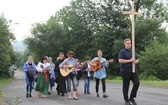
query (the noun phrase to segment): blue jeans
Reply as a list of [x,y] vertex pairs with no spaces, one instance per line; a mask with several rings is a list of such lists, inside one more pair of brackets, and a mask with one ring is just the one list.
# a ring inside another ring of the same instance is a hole
[[84,86],[84,92],[90,92],[90,77],[86,78],[84,80],[85,83]]
[[72,80],[73,87],[73,91],[77,91],[77,78],[76,74],[70,74],[67,78],[67,91],[70,92],[71,92],[71,82]]
[[29,94],[31,94],[32,90],[32,85],[33,83],[28,80],[30,79],[26,78],[25,77],[26,85],[26,92]]

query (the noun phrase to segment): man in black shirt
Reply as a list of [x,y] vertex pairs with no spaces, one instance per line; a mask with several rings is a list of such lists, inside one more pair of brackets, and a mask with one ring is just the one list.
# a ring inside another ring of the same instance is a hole
[[57,79],[57,88],[56,89],[59,96],[61,92],[62,96],[64,96],[64,93],[67,93],[66,88],[65,77],[64,77],[61,75],[59,66],[64,60],[64,54],[65,53],[61,52],[60,51],[59,56],[55,63],[55,71]]
[[[122,76],[123,84],[123,94],[125,102],[125,105],[131,105],[132,102],[133,105],[137,105],[137,104],[134,99],[136,96],[139,86],[140,82],[139,81],[139,76],[137,71],[137,67],[135,67],[135,73],[132,73],[132,63],[137,64],[139,61],[137,55],[134,56],[136,57],[132,57],[131,42],[131,40],[130,39],[126,39],[125,38],[124,43],[125,48],[120,51],[118,57],[118,58],[120,65],[120,71]],[[130,80],[133,82],[133,86],[130,96],[130,98],[128,98],[128,92],[129,88]]]

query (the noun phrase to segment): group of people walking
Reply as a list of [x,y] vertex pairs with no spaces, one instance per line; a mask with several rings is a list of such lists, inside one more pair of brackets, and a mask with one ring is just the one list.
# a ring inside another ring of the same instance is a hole
[[[47,98],[47,95],[50,95],[56,82],[57,84],[56,90],[58,95],[62,95],[63,97],[67,92],[68,96],[68,99],[78,100],[77,93],[77,88],[79,85],[79,80],[82,76],[84,80],[84,91],[83,91],[85,95],[88,94],[90,95],[90,83],[92,75],[95,79],[96,84],[95,86],[96,96],[100,98],[99,92],[99,88],[100,80],[102,83],[102,90],[103,92],[102,97],[107,99],[108,95],[106,93],[106,75],[107,77],[106,71],[106,67],[108,67],[109,63],[109,62],[113,62],[113,60],[109,61],[107,61],[104,57],[103,59],[103,54],[102,50],[98,50],[97,53],[97,57],[96,57],[92,59],[88,56],[86,57],[84,62],[79,62],[79,60],[74,58],[74,52],[70,50],[67,54],[67,58],[65,58],[64,52],[60,52],[55,64],[52,62],[52,58],[47,56],[43,57],[41,61],[36,66],[34,62],[33,61],[33,57],[31,56],[28,57],[28,61],[24,64],[23,68],[24,74],[25,72],[26,88],[26,97],[31,97],[32,88],[35,87],[35,91],[37,91],[39,97]],[[123,82],[123,94],[125,102],[125,105],[131,105],[131,102],[133,105],[137,105],[137,104],[134,99],[136,96],[137,91],[139,86],[139,78],[137,70],[137,67],[135,73],[132,73],[132,63],[136,64],[138,63],[138,59],[137,55],[134,57],[132,57],[131,44],[131,43],[130,39],[125,39],[124,42],[125,48],[120,51],[118,55],[118,60],[120,64],[120,69]],[[131,94],[129,99],[128,94],[129,84],[131,80],[133,83],[133,88]],[[93,66],[98,66],[93,62],[97,62],[98,60],[101,66],[101,67],[97,69],[97,70],[93,72],[92,69]],[[71,72],[65,76],[63,75],[62,74],[62,70],[71,70]],[[71,90],[71,84],[73,88]],[[34,85],[35,83],[36,80],[36,85]]]

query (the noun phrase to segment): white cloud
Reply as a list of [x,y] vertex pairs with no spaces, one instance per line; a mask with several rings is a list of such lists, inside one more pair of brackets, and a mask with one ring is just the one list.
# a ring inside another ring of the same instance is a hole
[[42,22],[48,20],[50,16],[51,16],[57,11],[61,8],[66,5],[68,5],[70,0],[0,0],[0,13],[4,13],[4,14],[7,19],[8,20],[12,20],[14,24],[15,23],[20,23],[17,25],[13,24],[13,26],[11,22],[11,28],[13,31],[17,40],[23,40],[25,36],[30,35],[29,31],[32,24],[36,22]]

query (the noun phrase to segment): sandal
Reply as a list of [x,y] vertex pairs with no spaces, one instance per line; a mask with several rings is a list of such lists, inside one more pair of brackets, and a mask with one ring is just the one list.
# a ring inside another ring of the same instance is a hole
[[43,95],[42,98],[47,98],[47,96],[45,95]]
[[72,98],[75,100],[78,100],[78,98],[76,97]]
[[71,98],[73,97],[68,97],[69,100],[73,99]]
[[40,93],[36,94],[39,96],[37,97],[41,97],[41,94]]

